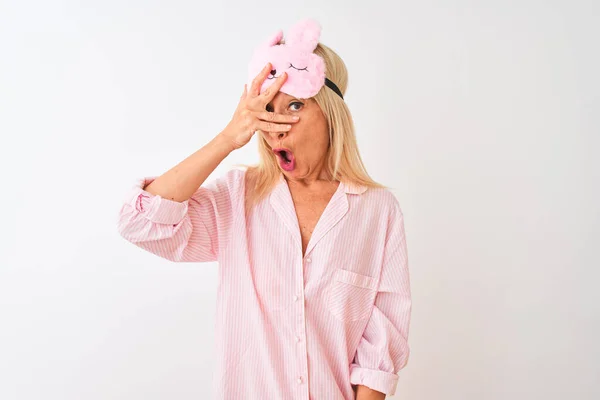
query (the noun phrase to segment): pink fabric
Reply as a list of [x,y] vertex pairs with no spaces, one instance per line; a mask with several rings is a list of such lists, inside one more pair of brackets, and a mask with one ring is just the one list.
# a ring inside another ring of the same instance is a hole
[[408,362],[409,350],[407,342],[411,305],[407,252],[402,211],[395,197],[387,189],[369,189],[341,183],[320,218],[303,257],[300,232],[290,191],[283,174],[274,191],[253,210],[248,219],[244,218],[244,170],[232,169],[222,176],[201,186],[189,201],[178,203],[142,190],[155,178],[140,179],[126,198],[120,211],[118,230],[123,237],[138,246],[165,259],[178,262],[201,262],[218,261],[219,278],[216,317],[216,361],[213,378],[213,399],[291,399],[316,400],[355,399],[351,385],[360,384],[390,395],[395,394],[399,371]]
[[319,41],[321,26],[316,20],[306,19],[298,22],[291,28],[285,40],[285,44],[277,45],[283,37],[283,32],[280,30],[273,34],[267,41],[256,48],[248,66],[248,79],[247,83],[248,89],[260,71],[270,62],[272,66],[272,71],[262,84],[260,94],[274,83],[275,79],[285,71],[288,76],[280,91],[299,98],[305,99],[315,96],[325,83],[325,63],[323,58],[313,52]]

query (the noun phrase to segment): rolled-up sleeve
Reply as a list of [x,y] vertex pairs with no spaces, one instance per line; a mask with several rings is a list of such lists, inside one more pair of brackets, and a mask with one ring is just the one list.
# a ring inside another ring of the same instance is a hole
[[350,366],[350,382],[354,385],[363,385],[390,396],[395,393],[399,378],[398,372],[407,364],[409,355],[408,336],[411,308],[411,298],[406,241],[405,236],[403,216],[397,204],[389,218],[380,281],[372,313],[361,338],[353,361]]
[[229,171],[223,176],[199,187],[189,200],[178,202],[154,195],[144,190],[156,177],[149,177],[136,180],[130,191],[125,197],[118,216],[118,231],[123,238],[139,247],[163,258],[177,262],[202,262],[217,261],[221,242],[227,237],[231,219],[233,203],[238,196],[239,182],[242,172],[234,169]]

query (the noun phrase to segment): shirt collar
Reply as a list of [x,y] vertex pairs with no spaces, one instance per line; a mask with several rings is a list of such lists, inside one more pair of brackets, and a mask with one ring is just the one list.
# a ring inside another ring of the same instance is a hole
[[364,193],[367,189],[367,187],[363,185],[355,184],[349,182],[343,183],[345,182],[340,182],[340,184],[344,185],[344,189],[345,193],[350,194],[360,194]]

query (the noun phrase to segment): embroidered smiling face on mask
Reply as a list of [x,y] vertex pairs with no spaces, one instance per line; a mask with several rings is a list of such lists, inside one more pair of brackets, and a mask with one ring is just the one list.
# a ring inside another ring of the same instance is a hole
[[267,63],[271,62],[272,70],[262,85],[260,91],[261,93],[268,88],[281,73],[285,71],[288,76],[280,91],[295,97],[303,99],[314,97],[325,83],[325,64],[323,59],[313,52],[319,42],[321,27],[317,22],[311,19],[306,19],[295,24],[288,33],[283,44],[279,44],[284,35],[280,29],[255,50],[248,67],[248,87],[250,87],[253,80]]

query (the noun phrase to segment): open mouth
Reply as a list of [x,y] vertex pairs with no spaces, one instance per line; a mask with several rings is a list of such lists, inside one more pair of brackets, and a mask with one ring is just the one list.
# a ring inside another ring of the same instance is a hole
[[293,154],[289,149],[281,148],[277,148],[272,150],[277,156],[279,160],[281,166],[284,170],[289,171],[293,170],[295,167],[295,158]]

